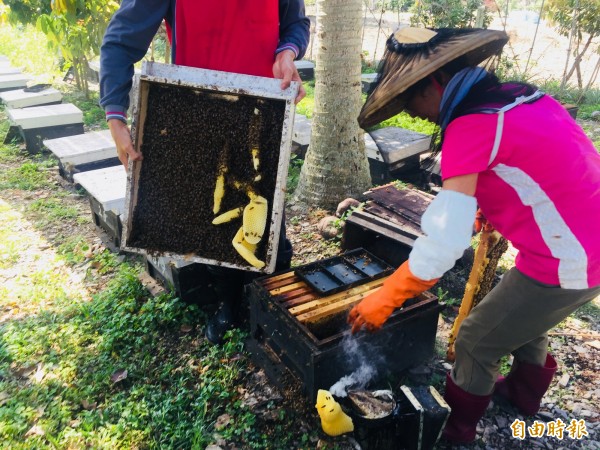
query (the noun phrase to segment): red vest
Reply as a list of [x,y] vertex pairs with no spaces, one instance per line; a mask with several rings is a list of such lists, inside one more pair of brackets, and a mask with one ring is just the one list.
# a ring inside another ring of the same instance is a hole
[[279,0],[176,0],[175,23],[176,52],[175,63],[179,65],[268,77],[273,77],[273,66],[275,54],[279,39]]

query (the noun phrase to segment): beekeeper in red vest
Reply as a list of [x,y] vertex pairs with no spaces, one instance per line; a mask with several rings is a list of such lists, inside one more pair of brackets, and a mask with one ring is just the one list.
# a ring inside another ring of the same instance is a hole
[[[101,49],[100,88],[100,103],[106,113],[106,118],[117,149],[119,159],[126,167],[129,159],[140,160],[143,156],[134,149],[127,121],[127,113],[135,63],[145,56],[151,42],[163,20],[165,20],[172,49],[172,60],[175,64],[187,66],[282,79],[281,88],[286,89],[292,80],[301,81],[294,61],[303,57],[309,40],[310,21],[305,15],[304,0],[260,0],[252,2],[237,0],[124,0],[108,25]],[[226,331],[234,325],[236,305],[242,295],[244,272],[214,267],[213,280],[220,307],[209,322],[206,332],[208,339],[215,343],[221,342]],[[289,267],[293,250],[282,227],[276,269]],[[300,101],[306,93],[301,87],[296,100]]]

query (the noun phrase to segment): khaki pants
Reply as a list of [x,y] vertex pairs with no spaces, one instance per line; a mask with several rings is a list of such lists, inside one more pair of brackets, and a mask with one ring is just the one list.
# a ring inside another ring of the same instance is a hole
[[530,278],[513,268],[504,275],[501,281],[471,312],[461,325],[455,344],[456,359],[451,375],[456,385],[467,392],[477,395],[487,395],[492,392],[497,378],[500,360],[503,356],[513,353],[515,360],[543,366],[546,359],[548,343],[548,330],[555,326],[582,305],[600,295],[600,287],[582,290],[565,289],[540,283]]

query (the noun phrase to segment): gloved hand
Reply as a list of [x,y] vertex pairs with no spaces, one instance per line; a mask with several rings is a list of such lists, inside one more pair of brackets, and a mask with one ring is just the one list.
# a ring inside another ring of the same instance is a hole
[[397,308],[401,307],[406,300],[415,297],[435,285],[438,279],[426,281],[419,278],[412,274],[410,270],[408,261],[406,261],[385,281],[380,289],[365,298],[351,310],[348,317],[348,321],[352,326],[352,333],[359,331],[363,326],[369,331],[376,331],[381,327],[393,312]]
[[474,224],[474,228],[477,233],[481,232],[482,230],[490,232],[495,230],[492,224],[488,221],[487,220],[484,215],[480,208],[479,208],[476,213],[475,221]]

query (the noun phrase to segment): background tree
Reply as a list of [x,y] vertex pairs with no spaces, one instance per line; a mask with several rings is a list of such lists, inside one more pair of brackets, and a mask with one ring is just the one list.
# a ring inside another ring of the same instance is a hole
[[579,89],[583,87],[583,81],[580,66],[584,54],[591,49],[600,52],[600,45],[593,41],[600,35],[600,0],[548,0],[548,5],[545,15],[546,19],[555,24],[559,33],[564,36],[570,37],[570,47],[573,58],[570,68],[566,65],[562,83],[564,85],[576,72]]
[[359,196],[371,186],[368,162],[365,150],[362,131],[358,125],[357,118],[362,104],[361,85],[361,40],[363,13],[362,8],[363,0],[317,0],[317,52],[315,74],[315,95],[312,125],[312,136],[295,194],[295,200],[308,204],[329,208],[335,207],[340,201],[349,196]]
[[88,61],[99,55],[102,39],[107,25],[119,5],[115,0],[51,0],[51,11],[36,15],[38,27],[48,38],[50,44],[59,51],[72,69],[77,86],[89,97],[89,93],[87,81]]
[[417,0],[411,10],[413,14],[411,18],[411,25],[416,26],[423,26],[432,28],[453,27],[462,28],[480,26],[485,28],[490,22],[492,18],[490,14],[485,9],[483,0]]
[[2,0],[3,3],[9,8],[8,19],[11,24],[35,24],[38,17],[42,14],[49,14],[51,11],[51,2],[47,0]]

